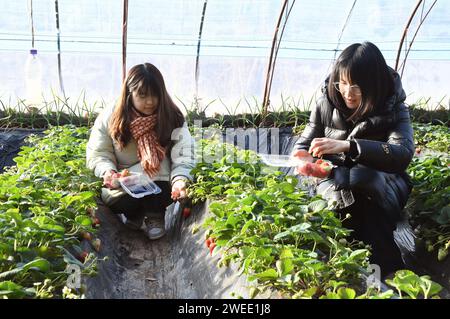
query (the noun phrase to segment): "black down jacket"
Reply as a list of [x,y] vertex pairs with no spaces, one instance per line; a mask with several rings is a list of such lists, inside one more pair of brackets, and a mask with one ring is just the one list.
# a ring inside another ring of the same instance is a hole
[[414,154],[414,147],[413,132],[408,107],[403,103],[406,97],[399,75],[392,70],[395,84],[395,92],[382,107],[376,108],[364,118],[355,123],[346,120],[346,110],[339,109],[332,104],[327,95],[326,82],[322,90],[323,94],[311,112],[309,123],[296,143],[294,149],[308,149],[312,140],[317,137],[326,137],[334,139],[355,141],[359,155],[352,157],[347,154],[324,156],[340,167],[334,170],[330,179],[322,181],[317,188],[317,192],[326,198],[336,200],[339,208],[343,208],[351,204],[346,201],[343,190],[350,191],[358,196],[364,196],[374,201],[387,215],[393,222],[399,219],[401,211],[405,205],[411,190],[411,184],[408,176],[405,171]]

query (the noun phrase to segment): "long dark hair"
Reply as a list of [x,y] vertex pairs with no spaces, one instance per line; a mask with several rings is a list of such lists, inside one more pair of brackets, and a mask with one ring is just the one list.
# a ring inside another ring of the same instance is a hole
[[383,106],[387,99],[394,94],[394,81],[390,70],[380,50],[372,42],[364,42],[352,44],[343,51],[335,62],[328,84],[328,97],[335,106],[342,110],[347,110],[344,100],[339,92],[334,88],[333,83],[340,81],[341,76],[345,76],[351,83],[359,86],[362,93],[362,100],[358,108],[346,119],[354,121],[362,118],[377,108]]
[[122,85],[121,93],[109,123],[109,132],[113,140],[118,143],[121,150],[131,139],[130,125],[131,119],[131,112],[133,107],[131,96],[132,91],[136,91],[140,94],[147,95],[152,95],[158,97],[159,103],[157,109],[157,124],[155,128],[159,143],[163,146],[171,146],[171,136],[173,129],[183,126],[184,120],[183,114],[171,98],[166,89],[163,77],[160,71],[152,64],[147,63],[133,66],[128,72],[127,76]]

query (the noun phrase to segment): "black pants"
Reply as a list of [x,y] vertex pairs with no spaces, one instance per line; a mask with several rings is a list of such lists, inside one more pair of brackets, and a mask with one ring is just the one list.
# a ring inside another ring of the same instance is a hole
[[110,206],[110,208],[114,213],[119,214],[123,213],[128,219],[135,219],[143,216],[146,211],[163,214],[165,212],[165,208],[172,203],[171,194],[171,188],[169,182],[159,181],[154,182],[161,188],[161,192],[158,194],[153,194],[145,196],[141,198],[135,198],[127,194],[119,199],[117,202]]
[[339,211],[342,217],[348,213],[353,217],[342,222],[344,227],[354,230],[351,235],[351,238],[362,241],[372,247],[372,254],[369,259],[370,263],[380,265],[381,273],[382,278],[400,269],[404,268],[404,264],[402,259],[400,250],[394,240],[393,232],[396,228],[396,224],[391,222],[382,209],[372,200],[363,195],[355,194],[355,203],[352,205]]
[[349,213],[353,218],[344,221],[344,227],[354,230],[351,237],[372,246],[372,254],[369,262],[380,265],[382,277],[404,267],[400,251],[394,240],[393,232],[396,228],[397,223],[402,217],[402,211],[408,198],[411,188],[400,175],[385,173],[359,164],[349,169],[348,176],[340,175],[347,178],[347,189],[351,190],[355,201],[349,207],[342,199],[341,192],[335,190],[337,186],[342,186],[340,180],[346,180],[345,178],[336,180],[332,178],[324,180],[317,186],[317,193],[330,200],[340,203],[338,211],[342,217]]

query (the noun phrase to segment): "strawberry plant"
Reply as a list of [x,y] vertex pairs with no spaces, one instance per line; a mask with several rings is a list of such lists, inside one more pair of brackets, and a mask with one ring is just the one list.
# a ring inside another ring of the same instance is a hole
[[445,259],[450,249],[450,157],[439,157],[431,155],[426,155],[421,157],[415,157],[408,169],[410,175],[414,184],[409,205],[410,217],[412,224],[418,228],[419,235],[425,244],[428,251],[438,251],[438,259],[441,260]]
[[262,165],[254,152],[239,150],[230,145],[211,140],[202,140],[200,146],[215,151],[222,149],[226,150],[223,157],[211,163],[200,162],[193,171],[195,178],[194,184],[190,186],[189,193],[194,202],[212,198],[209,208],[211,216],[206,219],[204,225],[207,229],[206,245],[211,255],[221,253],[220,264],[225,266],[232,262],[236,263],[249,280],[255,283],[250,293],[252,297],[268,289],[277,291],[285,298],[391,298],[394,294],[392,290],[383,292],[371,287],[364,289],[361,275],[368,264],[369,251],[361,243],[347,241],[350,230],[343,228],[341,220],[328,208],[328,204],[318,196],[311,197],[305,192],[297,188],[298,181],[296,177],[286,176],[281,172]]
[[437,252],[437,258],[441,261],[447,257],[450,249],[450,158],[448,155],[450,148],[450,133],[448,127],[440,125],[426,125],[414,123],[413,125],[416,148],[416,155],[413,159],[407,171],[411,177],[414,187],[408,204],[411,222],[415,227],[420,239],[424,242],[426,249],[430,252]]
[[202,141],[201,145],[217,151],[220,147],[226,150],[224,157],[212,163],[199,162],[193,172],[195,176],[195,183],[190,186],[189,193],[194,202],[208,198],[213,200],[209,207],[211,215],[205,222],[208,232],[206,244],[211,254],[219,249],[221,256],[221,264],[226,265],[232,261],[239,264],[242,272],[248,275],[249,280],[254,281],[258,291],[274,288],[284,295],[298,298],[323,296],[331,288],[330,281],[339,279],[349,286],[361,287],[360,271],[367,265],[369,252],[356,242],[348,243],[344,238],[349,234],[349,230],[343,228],[341,222],[328,207],[327,203],[319,197],[310,198],[305,192],[297,189],[298,178],[288,176],[261,164],[254,152],[238,150],[229,145],[222,145],[214,141]]
[[432,150],[444,153],[449,153],[450,149],[450,135],[448,126],[438,125],[428,125],[413,123],[414,135],[415,142],[416,146],[423,147]]
[[442,286],[430,280],[429,276],[419,276],[411,271],[407,270],[396,271],[395,277],[392,280],[388,279],[386,281],[387,284],[395,288],[401,298],[414,299],[423,298],[427,299],[435,296],[442,290]]
[[[101,186],[99,181],[85,167],[85,148],[88,132],[87,128],[78,128],[68,126],[53,128],[47,131],[44,137],[30,136],[27,140],[29,146],[25,146],[14,160],[18,165],[6,170],[0,177],[0,231],[2,235],[0,246],[0,294],[5,297],[23,298],[41,298],[62,297],[68,274],[64,272],[68,264],[77,264],[84,274],[92,274],[95,269],[95,261],[80,249],[80,239],[87,234],[95,234],[90,215],[96,207],[95,197]],[[81,258],[84,263],[76,259]]]

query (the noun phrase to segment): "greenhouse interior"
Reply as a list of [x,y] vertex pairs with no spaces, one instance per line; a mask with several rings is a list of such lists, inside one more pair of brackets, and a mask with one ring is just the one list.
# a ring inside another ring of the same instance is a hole
[[450,94],[447,76],[450,72],[450,1],[440,0],[314,0],[167,0],[0,0],[0,104],[0,297],[7,299],[430,299],[450,299]]

